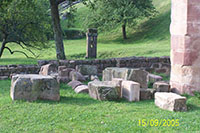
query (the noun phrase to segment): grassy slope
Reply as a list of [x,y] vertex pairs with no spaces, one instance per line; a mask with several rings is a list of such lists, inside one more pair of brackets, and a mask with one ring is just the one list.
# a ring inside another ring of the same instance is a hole
[[[187,103],[189,110],[188,112],[172,112],[159,109],[155,106],[153,101],[144,101],[133,103],[129,103],[125,101],[111,102],[104,101],[102,102],[91,99],[88,95],[84,94],[75,94],[70,88],[65,85],[61,86],[61,102],[38,101],[32,103],[20,101],[12,102],[9,96],[9,87],[10,81],[0,81],[0,133],[9,132],[62,132],[66,131],[71,132],[124,132],[128,133],[137,132],[172,132],[179,131],[177,132],[199,131],[200,127],[200,100],[196,97],[188,97]],[[159,121],[163,119],[179,119],[179,126],[175,127],[170,126],[163,127],[165,126],[151,127],[149,126],[145,127],[139,126],[139,120],[144,119],[149,120],[154,119],[158,119]]]
[[[170,50],[170,37],[169,33],[170,15],[170,0],[154,0],[154,3],[160,13],[157,17],[142,24],[138,28],[132,29],[134,28],[128,28],[128,32],[129,40],[123,41],[121,35],[121,29],[115,29],[112,31],[101,33],[98,40],[98,58],[102,59],[105,58],[117,57],[134,56],[169,56]],[[65,51],[68,59],[84,59],[86,51],[86,39],[80,40],[64,40],[65,47]],[[35,64],[37,60],[32,60],[24,58],[24,56],[20,54],[10,55],[6,50],[1,60],[0,58],[0,65],[11,64]],[[39,51],[35,51],[41,56],[37,59],[55,59],[55,47],[53,41],[48,44],[53,48]],[[83,6],[80,5],[80,7],[78,10],[77,17],[79,21],[76,22],[77,28],[82,28],[82,22],[85,17],[84,17],[87,13],[87,9]],[[19,49],[18,47],[12,46],[13,49]]]

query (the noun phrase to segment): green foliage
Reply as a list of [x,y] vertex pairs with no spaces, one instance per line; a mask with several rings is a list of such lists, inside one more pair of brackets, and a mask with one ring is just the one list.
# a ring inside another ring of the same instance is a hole
[[35,48],[39,49],[47,47],[46,43],[48,40],[47,35],[52,33],[51,32],[50,28],[51,28],[50,22],[50,18],[48,17],[48,13],[45,7],[46,7],[44,2],[40,1],[32,0],[2,0],[0,4],[1,5],[0,12],[0,31],[6,43],[13,42],[23,47],[28,47]]
[[[98,101],[91,98],[86,94],[76,94],[71,88],[66,85],[62,84],[60,91],[61,99],[59,102],[45,101],[28,102],[22,101],[18,101],[12,102],[9,95],[10,81],[6,80],[7,81],[0,81],[0,133],[9,132],[25,132],[29,133],[34,132],[73,132],[77,133],[82,132],[93,132],[97,133],[116,132],[130,133],[137,132],[192,132],[199,131],[200,127],[200,118],[199,120],[200,112],[200,102],[199,98],[188,96],[187,106],[188,104],[188,112],[172,112],[160,109],[161,108],[156,107],[153,100],[142,101],[138,102],[129,102],[122,100],[117,102],[103,101]],[[179,120],[179,126],[160,126],[154,127],[148,126],[142,127],[144,126],[139,125],[139,121],[144,119],[149,120],[153,119],[157,119],[160,121],[164,119],[168,120],[177,119]]]
[[145,17],[151,17],[154,15],[155,11],[155,9],[152,3],[152,0],[93,0],[95,1],[91,4],[90,5],[91,9],[92,9],[88,16],[86,23],[87,28],[94,28],[92,27],[103,29],[110,29],[115,28],[120,25],[120,26],[125,25],[134,25],[137,23],[138,19],[142,19]]

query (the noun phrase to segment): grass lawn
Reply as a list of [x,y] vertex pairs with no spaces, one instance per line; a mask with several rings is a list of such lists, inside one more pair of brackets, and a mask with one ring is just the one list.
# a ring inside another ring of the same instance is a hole
[[[125,101],[112,102],[106,101],[97,101],[92,99],[86,94],[75,94],[70,87],[68,87],[65,85],[61,85],[61,102],[38,101],[31,103],[22,101],[18,101],[12,102],[9,94],[10,80],[6,80],[4,81],[0,81],[0,133],[9,132],[103,132],[101,133],[110,132],[123,132],[127,133],[138,132],[176,132],[200,131],[200,99],[197,97],[188,97],[187,104],[189,108],[189,112],[173,112],[162,110],[156,107],[153,100],[129,103]],[[174,119],[179,120],[179,126],[175,127],[169,126],[159,126],[155,127],[147,126],[139,126],[139,121],[144,119],[149,120],[154,119],[158,119],[159,121],[165,119],[170,120]]]

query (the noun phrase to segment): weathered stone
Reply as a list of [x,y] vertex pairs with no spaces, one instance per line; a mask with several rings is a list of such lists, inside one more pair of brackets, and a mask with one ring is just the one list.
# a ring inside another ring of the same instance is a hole
[[84,75],[97,75],[98,74],[97,67],[98,66],[92,65],[77,65],[76,68],[76,70],[80,73]]
[[163,81],[157,81],[159,82],[155,82],[153,85],[153,87],[156,91],[157,92],[169,92],[170,90],[170,85],[167,83]]
[[98,32],[97,34],[97,29],[88,29],[88,32],[86,33],[87,39],[87,47],[86,58],[96,58],[97,54],[97,38]]
[[143,70],[137,69],[122,68],[112,67],[108,67],[110,68],[106,68],[103,72],[103,81],[112,81],[113,78],[120,78],[126,80],[134,81],[140,83],[141,88],[147,88],[148,86],[147,80],[148,72],[147,72]]
[[106,68],[103,72],[103,81],[112,81],[113,78],[120,78],[124,79],[128,70],[130,69],[126,68],[123,68],[113,67],[110,67]]
[[155,105],[159,107],[160,108],[171,111],[187,111],[186,101],[186,97],[183,97],[177,94],[173,93],[160,92],[156,92],[155,95]]
[[97,100],[116,100],[120,98],[120,91],[119,91],[120,89],[115,83],[107,81],[102,82],[100,81],[93,81],[88,83],[89,89],[89,93],[91,97]]
[[0,80],[5,80],[9,78],[8,76],[0,76]]
[[71,70],[72,71],[76,71],[74,69],[70,68],[66,68],[62,67],[64,68],[60,68],[58,72],[59,76],[62,77],[69,77],[70,75]]
[[113,78],[112,81],[114,83],[118,86],[119,86],[120,90],[120,98],[122,98],[123,97],[122,92],[122,83],[123,79],[119,78]]
[[78,93],[89,93],[89,90],[87,85],[80,85],[79,87],[78,85],[75,89],[75,92]]
[[43,66],[42,66],[39,73],[41,75],[45,75],[43,76],[50,75],[56,73],[57,73],[57,66],[54,64],[48,64]]
[[149,100],[154,98],[155,89],[140,89],[140,100]]
[[152,74],[148,74],[148,82],[154,83],[158,81],[162,81],[163,79],[161,76]]
[[91,81],[98,80],[99,80],[98,76],[96,75],[91,75],[90,78]]
[[148,72],[144,71],[145,70],[136,69],[132,69],[128,72],[127,73],[127,74],[125,78],[127,80],[134,81],[139,83],[141,88],[147,89],[148,87],[148,80],[147,82],[148,78],[147,80],[148,76]]
[[79,81],[74,80],[74,81],[69,82],[68,85],[69,86],[73,87],[71,88],[74,89],[79,86],[83,85],[84,84]]
[[171,77],[170,81],[171,87],[173,91],[180,94],[184,94],[186,93],[192,95],[196,92],[200,92],[200,79],[199,81],[200,67],[200,27],[199,21],[200,15],[200,5],[199,1],[195,0],[180,1],[172,0],[172,8],[171,17],[172,19],[170,28],[171,36]]
[[140,84],[132,81],[122,81],[122,93],[123,97],[127,99],[127,100],[131,102],[134,101],[139,101],[140,99]]
[[60,100],[59,85],[55,78],[53,78],[50,76],[37,75],[31,74],[27,74],[29,75],[16,75],[12,77],[11,89],[10,93],[12,100],[21,100],[34,101],[38,99],[47,100],[58,101]]
[[70,82],[70,81],[69,77],[62,77],[58,76],[57,79],[58,83],[66,83]]
[[85,81],[86,81],[85,77],[80,73],[76,71],[71,71],[70,74],[70,79],[72,80]]

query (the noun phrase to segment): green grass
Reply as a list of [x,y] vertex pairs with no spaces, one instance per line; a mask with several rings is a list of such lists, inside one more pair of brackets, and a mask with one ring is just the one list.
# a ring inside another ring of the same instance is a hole
[[[127,29],[128,37],[130,39],[124,40],[122,39],[121,28],[114,29],[110,31],[106,31],[99,34],[98,41],[98,52],[97,59],[103,59],[117,57],[140,56],[152,56],[150,57],[169,56],[170,54],[170,36],[169,32],[170,18],[170,0],[154,0],[154,3],[159,13],[155,18],[144,22],[142,22],[138,25],[134,27],[130,27]],[[49,42],[50,48],[40,51],[34,50],[37,55],[41,55],[36,59],[26,59],[23,54],[18,54],[10,55],[6,50],[3,56],[0,60],[0,65],[15,64],[36,64],[38,59],[56,59],[56,53],[54,41]],[[86,52],[86,39],[81,39],[79,40],[65,40],[64,42],[67,59],[84,59]],[[88,10],[85,6],[79,5],[77,16],[77,22],[76,20],[77,29],[83,29],[82,20],[86,17],[83,17],[87,14]],[[21,49],[13,44],[9,44],[13,50]]]
[[[153,100],[129,103],[123,100],[118,102],[110,101],[97,101],[92,99],[86,94],[75,94],[70,87],[68,87],[65,85],[61,85],[61,102],[39,101],[33,102],[17,101],[13,102],[9,96],[10,80],[0,81],[0,133],[9,132],[77,132],[103,132],[101,133],[110,132],[127,132],[125,133],[140,132],[186,132],[199,131],[200,127],[200,99],[196,97],[188,97],[187,105],[189,109],[188,112],[173,112],[162,110],[155,106]],[[143,119],[148,119],[146,120],[156,119],[160,120],[167,119],[179,119],[179,127],[166,127],[160,126],[156,127],[146,126],[145,127],[139,126],[139,120]]]

